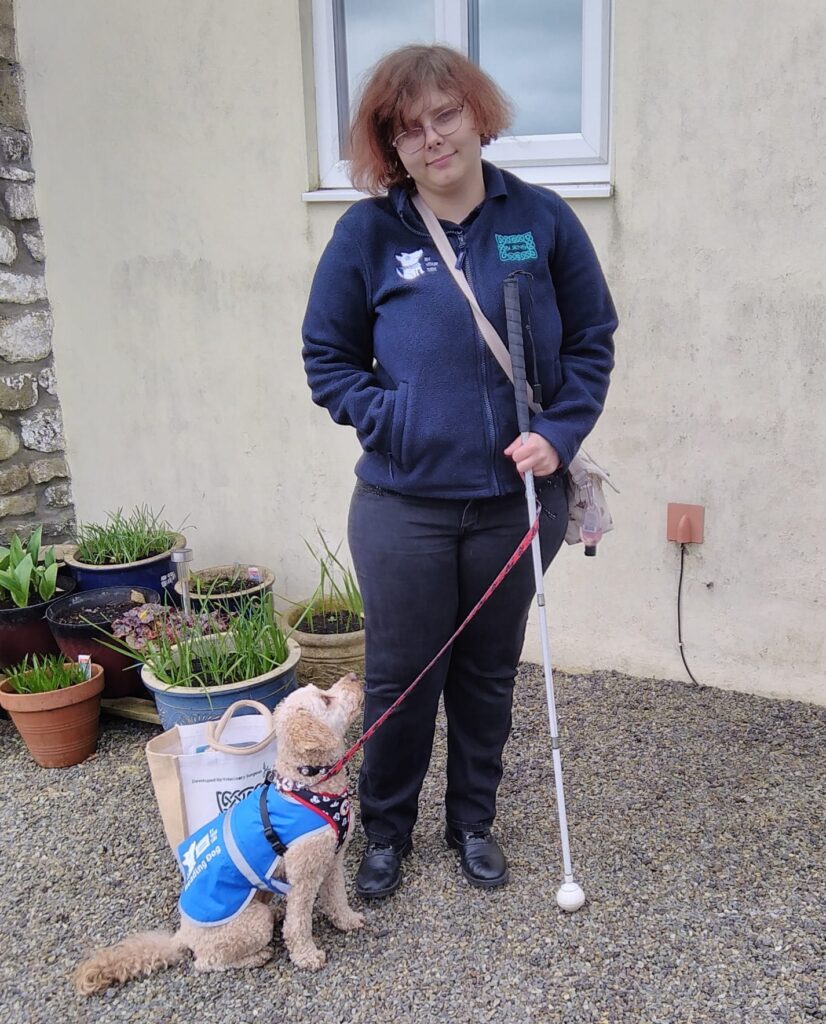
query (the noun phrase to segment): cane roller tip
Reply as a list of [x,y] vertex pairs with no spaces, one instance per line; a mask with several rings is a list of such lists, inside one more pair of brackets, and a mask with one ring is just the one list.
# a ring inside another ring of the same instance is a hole
[[564,911],[572,913],[581,908],[585,902],[585,895],[581,887],[576,882],[566,882],[558,890],[556,896],[556,900],[559,907]]

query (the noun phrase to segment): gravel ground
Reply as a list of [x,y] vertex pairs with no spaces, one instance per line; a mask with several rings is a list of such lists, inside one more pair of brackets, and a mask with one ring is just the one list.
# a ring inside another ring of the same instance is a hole
[[[574,867],[589,900],[577,914],[564,915],[553,901],[561,864],[556,824],[543,810],[552,792],[542,669],[526,664],[521,672],[496,828],[511,861],[512,882],[500,891],[479,891],[467,886],[442,838],[443,721],[402,888],[393,898],[368,907],[365,930],[345,937],[317,917],[316,937],[328,954],[328,965],[316,975],[291,968],[279,936],[273,961],[257,970],[199,976],[188,963],[85,1001],[73,995],[67,974],[92,945],[107,944],[134,930],[175,926],[178,875],[156,813],[142,748],[156,728],[104,717],[99,754],[78,768],[48,771],[34,767],[8,720],[0,721],[3,778],[0,918],[5,949],[0,966],[1,1024],[110,1021],[149,1024],[247,1024],[254,1022],[549,1022],[663,1024],[667,1022],[802,1022],[826,1020],[826,762],[826,709],[671,682],[604,673],[556,676]],[[352,881],[363,844],[359,836],[350,848],[348,873]]]

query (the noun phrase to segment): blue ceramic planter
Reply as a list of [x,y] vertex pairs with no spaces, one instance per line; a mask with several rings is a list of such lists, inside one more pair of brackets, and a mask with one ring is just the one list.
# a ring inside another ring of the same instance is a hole
[[[167,686],[159,681],[149,667],[144,665],[141,671],[141,677],[145,686],[153,696],[162,725],[165,730],[175,726],[218,719],[231,704],[242,699],[258,700],[271,710],[286,696],[297,688],[296,668],[301,655],[301,649],[295,641],[288,639],[289,655],[286,661],[272,672],[252,679],[232,684],[206,687]],[[253,713],[251,709],[241,709],[240,714]]]
[[174,588],[177,575],[171,556],[171,551],[185,546],[186,539],[178,533],[174,546],[162,554],[145,559],[120,565],[94,565],[77,561],[72,554],[65,554],[65,563],[76,581],[78,591],[114,587],[139,587],[157,591],[171,603],[178,603]]

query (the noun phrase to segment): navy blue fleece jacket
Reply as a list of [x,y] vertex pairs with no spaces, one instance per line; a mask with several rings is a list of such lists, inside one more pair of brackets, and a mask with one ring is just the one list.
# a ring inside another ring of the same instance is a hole
[[[466,499],[511,493],[523,488],[518,473],[502,452],[518,435],[513,388],[477,330],[469,305],[450,274],[404,189],[395,188],[385,197],[358,201],[342,216],[320,260],[312,286],[303,327],[305,369],[315,402],[328,410],[335,422],[354,426],[364,451],[355,472],[364,481],[409,495]],[[552,443],[565,467],[602,412],[613,362],[614,306],[590,241],[569,207],[555,193],[523,183],[513,175],[483,161],[486,199],[462,225],[442,223],[484,313],[507,344],[503,282],[513,270],[527,271],[533,279],[522,278],[523,314],[530,321],[544,412],[532,416],[531,429]],[[529,335],[525,334],[528,375],[532,375]]]

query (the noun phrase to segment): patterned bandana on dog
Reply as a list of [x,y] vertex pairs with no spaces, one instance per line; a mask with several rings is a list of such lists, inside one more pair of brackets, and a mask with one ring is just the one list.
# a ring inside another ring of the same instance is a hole
[[[350,804],[347,790],[339,794],[317,793],[300,786],[292,780],[273,773],[272,778],[273,785],[278,792],[285,793],[323,817],[337,833],[337,843],[336,852],[340,850],[346,838],[350,819]],[[319,767],[313,774],[325,772],[327,767]]]
[[[244,799],[188,837],[178,848],[177,854],[185,885],[178,903],[182,916],[198,926],[215,926],[231,920],[247,906],[258,890],[285,895],[290,889],[289,883],[273,877],[281,859],[267,839],[261,813],[262,789],[258,787]],[[337,836],[336,853],[346,838],[350,817],[350,804],[347,790],[339,794],[317,794],[289,780],[278,777],[262,791],[271,826],[285,849],[306,835],[331,827]]]

